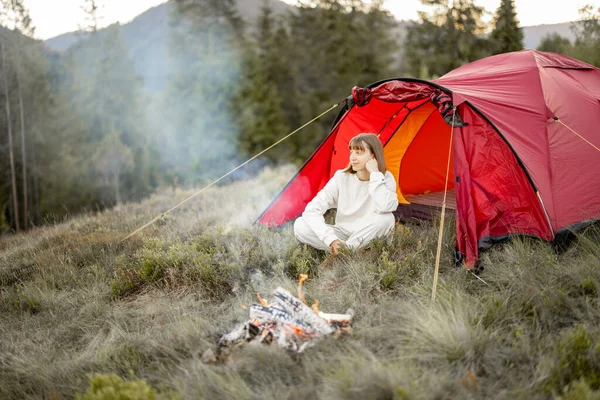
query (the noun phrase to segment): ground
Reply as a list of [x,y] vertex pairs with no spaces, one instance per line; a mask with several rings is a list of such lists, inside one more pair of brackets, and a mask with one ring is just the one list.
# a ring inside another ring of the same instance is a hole
[[[234,398],[411,399],[600,398],[600,229],[592,226],[581,233],[565,251],[559,254],[548,242],[518,237],[483,254],[481,280],[465,269],[453,267],[454,223],[448,219],[444,231],[439,284],[435,303],[430,300],[440,222],[397,225],[392,240],[375,242],[367,253],[333,256],[298,245],[289,226],[274,230],[251,224],[294,173],[290,167],[265,170],[257,177],[212,188],[130,239],[122,241],[125,236],[196,191],[164,189],[143,202],[124,205],[118,209],[84,215],[25,234],[0,237],[0,398],[73,398],[107,398],[106,393],[120,393],[123,398]],[[277,285],[294,292],[299,273],[310,275],[304,289],[308,302],[318,299],[322,311],[336,313],[354,309],[354,331],[348,338],[326,339],[297,356],[275,346],[240,347],[222,364],[205,364],[201,358],[205,350],[215,346],[219,337],[247,318],[246,306],[257,302],[256,292],[267,298]]]

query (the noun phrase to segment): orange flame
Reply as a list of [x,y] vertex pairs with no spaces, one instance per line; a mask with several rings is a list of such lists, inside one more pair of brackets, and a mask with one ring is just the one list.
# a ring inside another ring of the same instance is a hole
[[268,307],[269,306],[267,301],[261,297],[259,293],[257,293],[257,297],[259,301],[264,307]]
[[312,304],[311,308],[314,312],[318,314],[320,310],[319,311],[318,305],[319,307],[319,301],[315,299],[313,305]]
[[282,323],[283,327],[289,332],[299,336],[306,337],[311,337],[318,336],[318,334],[311,332],[310,332],[303,328],[299,326],[287,323]]
[[308,279],[308,275],[306,274],[301,274],[299,275],[298,288],[298,297],[303,303],[307,304],[306,300],[303,294],[302,289],[303,282],[307,280]]

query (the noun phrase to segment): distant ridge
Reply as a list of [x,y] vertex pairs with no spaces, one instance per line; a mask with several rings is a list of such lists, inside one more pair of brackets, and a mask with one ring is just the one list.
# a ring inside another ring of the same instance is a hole
[[[173,6],[172,2],[168,2],[149,9],[136,17],[130,22],[122,25],[123,36],[134,62],[137,73],[143,81],[145,88],[151,92],[162,91],[167,80],[168,70],[168,52],[167,48],[169,16]],[[542,25],[523,27],[525,49],[535,49],[546,35],[556,33],[574,42],[575,37],[570,27],[572,23],[562,23],[560,24]],[[51,49],[58,52],[65,52],[80,40],[84,40],[85,34],[80,31],[63,34],[45,41],[46,45]],[[249,25],[253,25],[261,10],[264,0],[237,0],[239,13]],[[296,8],[280,0],[268,0],[275,14],[280,15],[292,11]],[[404,40],[406,29],[411,21],[398,21],[394,31],[394,35],[400,43]],[[400,66],[402,55],[402,51],[393,57]],[[98,31],[101,35],[103,29]]]
[[[133,34],[149,35],[156,37],[160,34],[164,35],[166,41],[166,30],[168,22],[168,18],[173,6],[170,1],[151,8],[136,17],[131,21],[122,25],[126,41],[130,42],[128,33]],[[60,52],[65,51],[79,40],[82,31],[76,31],[65,33],[60,35],[46,40],[45,43],[52,49]],[[239,14],[248,22],[253,22],[259,15],[264,0],[237,0]],[[279,0],[266,0],[271,6],[275,14],[282,14],[295,8]]]
[[567,23],[551,24],[546,24],[533,26],[523,27],[524,39],[524,49],[536,49],[539,45],[544,37],[556,33],[568,39],[573,43],[576,37],[571,28],[572,22],[565,22]]
[[[166,35],[166,32],[162,32],[162,28],[167,28],[168,17],[173,5],[169,2],[151,8],[138,16],[130,22],[123,25],[125,39],[131,43],[128,32],[135,36],[149,34],[155,38],[162,34]],[[572,42],[575,40],[575,36],[571,29],[571,22],[555,24],[546,24],[523,27],[524,37],[524,45],[525,49],[535,49],[540,43],[545,36],[555,33],[567,38]],[[60,52],[65,51],[71,46],[79,40],[80,32],[69,32],[46,40],[45,43],[52,49]],[[238,0],[240,15],[249,22],[254,21],[260,13],[260,9],[262,5],[262,0]],[[276,14],[282,14],[295,8],[285,3],[280,0],[269,0],[270,5],[272,6]],[[399,25],[406,26],[407,21],[401,21]]]

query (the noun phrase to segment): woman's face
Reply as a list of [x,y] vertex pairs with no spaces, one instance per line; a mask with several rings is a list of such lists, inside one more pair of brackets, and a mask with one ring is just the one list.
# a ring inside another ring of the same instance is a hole
[[365,163],[375,156],[373,154],[370,150],[367,145],[363,142],[364,151],[359,149],[350,149],[350,161],[353,171],[357,172],[365,168]]

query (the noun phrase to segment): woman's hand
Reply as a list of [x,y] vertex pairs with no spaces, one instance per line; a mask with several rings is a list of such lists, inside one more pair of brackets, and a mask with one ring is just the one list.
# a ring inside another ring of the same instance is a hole
[[380,172],[377,160],[375,158],[371,158],[365,165],[365,167],[369,173],[376,172]]
[[330,245],[331,250],[332,254],[336,255],[337,254],[339,253],[341,249],[346,249],[347,247],[345,243],[339,240],[334,240]]

